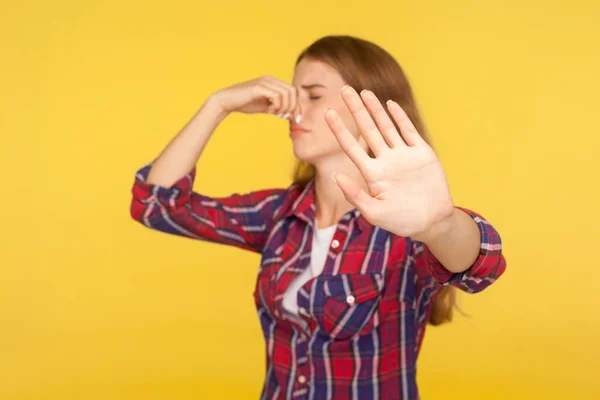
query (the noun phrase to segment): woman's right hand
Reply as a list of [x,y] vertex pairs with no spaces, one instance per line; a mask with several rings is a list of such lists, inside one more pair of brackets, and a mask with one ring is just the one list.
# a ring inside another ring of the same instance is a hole
[[278,117],[291,119],[299,123],[301,119],[300,110],[298,106],[297,91],[295,87],[285,82],[270,76],[263,76],[258,78],[231,86],[217,91],[212,97],[224,113],[239,112],[248,114],[263,113],[275,114]]

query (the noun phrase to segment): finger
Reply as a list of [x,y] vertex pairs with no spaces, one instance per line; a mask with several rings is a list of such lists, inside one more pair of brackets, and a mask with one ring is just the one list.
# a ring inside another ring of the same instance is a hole
[[290,85],[287,85],[286,89],[288,96],[288,107],[286,111],[285,112],[284,118],[288,118],[292,119],[295,117],[295,113],[297,102],[297,95],[296,88]]
[[334,173],[333,178],[342,191],[347,201],[359,210],[363,215],[368,215],[370,211],[375,210],[378,204],[377,200],[364,191],[360,186],[346,175],[342,173]]
[[277,91],[280,95],[280,101],[281,105],[279,109],[275,111],[277,113],[277,117],[283,117],[287,112],[289,99],[286,88],[284,86],[280,85],[280,81],[270,76],[264,76],[265,85]]
[[366,171],[371,160],[369,156],[366,152],[360,145],[357,140],[348,130],[337,113],[332,109],[328,109],[325,115],[326,122],[334,134],[340,146],[363,175]]
[[260,85],[254,86],[254,93],[259,96],[261,96],[268,100],[270,104],[267,108],[266,112],[272,114],[280,105],[279,93],[267,87]]
[[296,107],[293,114],[293,121],[298,124],[300,124],[302,121],[303,116],[302,115],[302,110],[300,102],[297,98],[297,100]]
[[284,116],[284,118],[288,118],[294,116],[294,112],[296,108],[297,100],[297,92],[295,87],[286,83],[283,84],[285,84],[285,88],[288,95],[288,108],[286,111],[286,116]]
[[409,146],[414,146],[422,144],[424,141],[421,137],[416,128],[411,121],[404,110],[395,101],[389,100],[387,104],[390,113],[396,122],[399,127],[401,131],[402,136],[408,145]]
[[392,148],[397,147],[404,144],[400,136],[400,135],[390,117],[381,103],[374,93],[368,90],[362,90],[361,96],[366,107],[375,122],[388,146]]
[[292,112],[291,110],[291,115],[290,120],[293,121],[298,124],[302,121],[302,111],[300,102],[299,98],[300,94],[298,90],[295,86],[291,85],[293,98],[293,104],[294,106]]
[[281,88],[280,86],[266,80],[262,82],[262,85],[278,93],[279,105],[280,106],[272,111],[279,117],[283,116],[288,108],[288,96],[284,88]]
[[345,86],[342,90],[342,97],[348,108],[352,114],[361,134],[375,155],[376,156],[380,155],[382,152],[389,148],[385,142],[382,136],[366,108],[365,107],[361,98],[351,86]]
[[287,106],[279,111],[281,112],[283,118],[288,118],[293,115],[296,108],[297,98],[297,93],[295,87],[285,82],[270,76],[266,76],[267,80],[272,84],[276,86],[283,91],[283,95],[286,96],[286,102]]

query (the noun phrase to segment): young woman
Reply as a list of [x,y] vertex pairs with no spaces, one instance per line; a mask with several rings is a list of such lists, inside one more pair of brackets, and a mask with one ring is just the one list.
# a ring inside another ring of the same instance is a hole
[[[138,171],[133,188],[131,216],[149,228],[176,235],[240,247],[263,254],[254,297],[266,343],[267,367],[262,399],[418,399],[416,381],[416,362],[427,322],[438,324],[450,320],[454,298],[453,287],[471,293],[483,290],[501,275],[506,268],[498,233],[480,214],[454,205],[441,163],[428,143],[425,127],[420,117],[407,78],[393,57],[372,42],[348,36],[327,36],[315,42],[298,57],[292,84],[267,76],[225,88],[214,93],[156,159]],[[216,199],[192,191],[196,164],[215,128],[232,112],[272,114],[289,120],[290,136],[298,163],[293,184],[287,188],[268,189]]]

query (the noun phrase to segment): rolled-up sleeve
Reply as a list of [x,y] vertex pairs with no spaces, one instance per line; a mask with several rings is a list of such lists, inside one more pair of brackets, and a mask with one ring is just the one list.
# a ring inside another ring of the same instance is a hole
[[502,251],[502,244],[500,236],[491,224],[480,215],[473,211],[461,207],[457,207],[472,217],[477,224],[480,232],[480,241],[481,243],[478,256],[474,263],[466,270],[460,273],[454,273],[446,269],[425,244],[421,242],[415,241],[413,245],[415,258],[418,267],[426,269],[434,278],[439,283],[445,285],[453,285],[468,293],[475,293],[481,291],[494,282],[503,274],[506,268],[506,261]]
[[131,217],[150,229],[194,239],[235,246],[260,253],[266,242],[275,211],[285,189],[270,189],[241,194],[236,193],[226,197],[214,198],[194,192],[193,187],[196,172],[195,168],[168,188],[146,182],[152,163],[149,163],[137,171],[132,190],[133,195],[130,208]]

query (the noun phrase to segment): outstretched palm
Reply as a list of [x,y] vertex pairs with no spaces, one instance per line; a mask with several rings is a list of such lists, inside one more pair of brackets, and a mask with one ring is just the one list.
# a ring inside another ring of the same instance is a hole
[[365,192],[358,184],[342,173],[336,173],[335,178],[348,201],[354,205],[368,221],[375,225],[401,236],[415,236],[426,232],[450,217],[454,209],[446,177],[440,161],[431,147],[423,140],[406,114],[398,104],[389,100],[386,106],[402,132],[398,132],[381,103],[373,93],[365,90],[359,96],[353,88],[346,86],[342,91],[342,96],[356,123],[362,136],[374,154],[375,158],[370,157],[344,125],[338,114],[333,110],[328,110],[325,116],[327,122],[337,139],[341,147],[357,167],[368,185],[369,194]]

